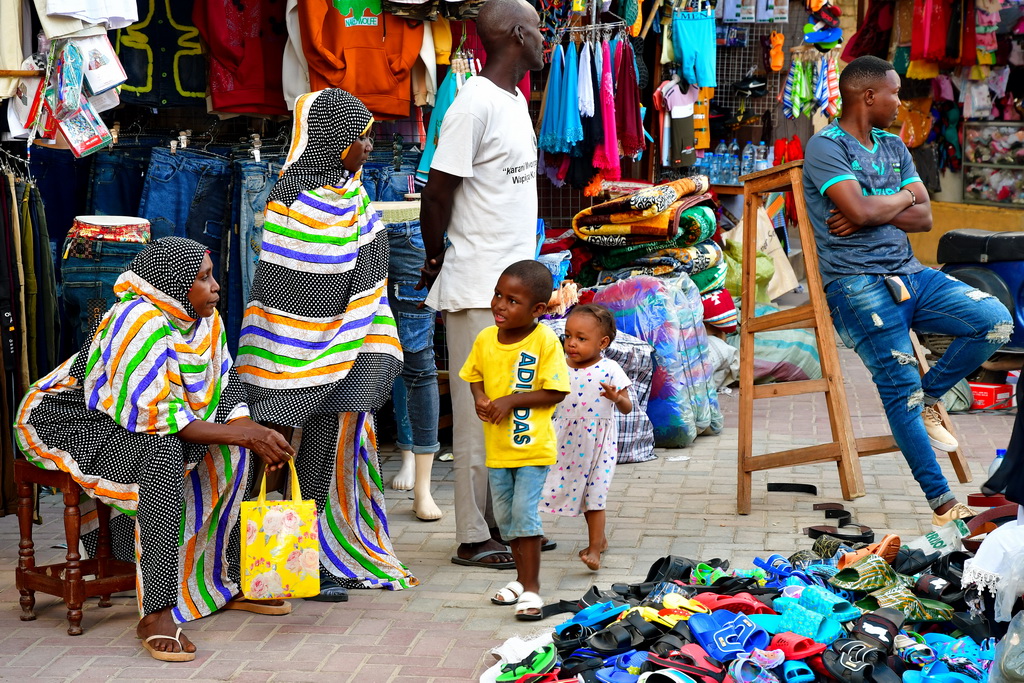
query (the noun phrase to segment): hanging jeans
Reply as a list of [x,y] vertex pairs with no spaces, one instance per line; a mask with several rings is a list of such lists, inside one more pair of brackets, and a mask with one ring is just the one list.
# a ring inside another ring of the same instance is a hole
[[419,191],[415,184],[416,167],[419,161],[420,152],[407,151],[402,154],[401,163],[396,171],[393,156],[383,149],[373,152],[368,162],[364,164],[362,176],[363,184],[371,201],[404,201],[405,194]]
[[87,212],[92,215],[111,215],[134,216],[138,214],[140,201],[152,151],[161,140],[154,138],[148,138],[144,141],[152,143],[144,146],[120,146],[95,153],[89,187],[87,206]]
[[169,236],[187,237],[202,243],[209,249],[214,268],[215,277],[219,277],[221,245],[225,224],[229,217],[229,208],[231,171],[229,159],[189,149],[179,150],[172,154],[170,149],[154,147],[142,191],[138,214],[151,222],[153,240]]
[[75,217],[86,212],[90,173],[93,160],[93,155],[78,159],[68,150],[50,148],[32,145],[30,164],[32,175],[44,201],[46,220],[52,248],[55,253],[63,242],[74,221]]
[[227,277],[225,320],[229,348],[233,354],[237,352],[237,344],[240,327],[261,250],[264,212],[268,197],[279,176],[284,159],[274,159],[257,161],[249,159],[234,161],[233,224],[237,226],[237,233],[230,234],[229,263]]
[[[419,220],[387,224],[390,251],[388,289],[389,302],[397,322],[398,333],[404,356],[404,363],[400,379],[406,391],[396,388],[394,403],[396,422],[399,426],[399,448],[417,453],[436,453],[440,447],[437,437],[439,401],[433,339],[436,312],[429,308],[417,308],[426,298],[426,289],[418,290],[413,289],[420,279],[419,269],[426,258]],[[397,398],[399,394],[406,394],[405,404]],[[409,425],[403,430],[403,422]]]
[[[919,272],[901,276],[912,298],[895,304],[882,275],[868,274],[841,277],[827,284],[826,295],[835,329],[846,346],[855,350],[867,367],[878,390],[894,438],[933,510],[953,498],[928,437],[921,415],[927,398],[939,399],[958,381],[975,370],[1009,339],[1012,324],[1008,311],[999,301],[937,270],[927,268]],[[910,329],[955,336],[944,355],[921,377],[909,334]]]
[[61,268],[63,279],[62,295],[66,323],[74,333],[74,348],[80,348],[87,334],[91,332],[96,323],[116,301],[113,290],[114,283],[135,256],[148,245],[136,243],[92,240],[77,238],[65,242]]

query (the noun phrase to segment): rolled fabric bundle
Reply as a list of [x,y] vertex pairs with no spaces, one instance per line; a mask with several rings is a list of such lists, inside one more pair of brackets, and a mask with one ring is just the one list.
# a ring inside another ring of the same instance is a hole
[[[686,196],[703,194],[709,191],[709,182],[706,176],[699,176],[692,178],[683,178],[675,181],[641,189],[627,195],[590,207],[588,214],[601,222],[627,222],[665,211],[676,201]],[[634,219],[611,219],[599,218],[633,213]],[[581,223],[585,225],[594,223]]]
[[691,278],[702,295],[716,289],[720,289],[724,287],[728,270],[728,266],[723,262],[720,263],[708,269],[694,275]]
[[619,249],[611,249],[600,257],[601,264],[608,269],[617,269],[630,264],[639,265],[654,265],[662,262],[653,261],[663,257],[671,258],[683,265],[681,271],[693,275],[719,263],[723,260],[722,250],[717,244],[707,239],[693,246],[679,247],[675,246],[658,249],[639,256],[634,253],[625,253],[620,256]]
[[[600,255],[599,259],[604,266],[610,268],[617,268],[633,262],[638,258],[665,249],[672,249],[689,247],[708,240],[714,233],[717,227],[715,215],[711,208],[705,205],[689,207],[678,214],[673,221],[676,225],[676,235],[674,239],[657,242],[636,243],[632,241],[626,242],[618,246],[611,246]],[[600,241],[588,240],[592,244],[600,245]]]

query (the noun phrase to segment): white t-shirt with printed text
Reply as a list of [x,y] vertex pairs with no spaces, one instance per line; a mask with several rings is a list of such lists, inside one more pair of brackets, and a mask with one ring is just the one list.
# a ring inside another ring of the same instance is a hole
[[449,242],[441,272],[428,294],[426,304],[438,310],[449,311],[489,307],[494,287],[501,272],[514,262],[535,258],[538,208],[536,180],[537,160],[536,138],[526,99],[518,89],[514,95],[482,76],[474,76],[466,82],[445,115],[431,167],[463,179],[455,193],[447,234]]

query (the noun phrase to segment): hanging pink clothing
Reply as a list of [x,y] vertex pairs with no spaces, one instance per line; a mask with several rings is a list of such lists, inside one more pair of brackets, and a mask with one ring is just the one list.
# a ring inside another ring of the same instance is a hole
[[595,149],[593,163],[594,167],[601,170],[605,180],[617,180],[621,178],[621,172],[618,149],[619,145],[616,130],[616,118],[612,72],[613,62],[609,44],[606,40],[602,45],[602,66],[601,85],[599,95],[599,103],[602,114],[603,140]]
[[[453,40],[453,50],[457,46],[464,30],[466,37],[462,48],[473,50],[474,57],[479,59],[481,67],[485,66],[487,56],[477,32],[475,21],[464,21],[450,20],[450,28]],[[517,86],[529,102],[530,97],[531,79],[530,73],[528,70]]]

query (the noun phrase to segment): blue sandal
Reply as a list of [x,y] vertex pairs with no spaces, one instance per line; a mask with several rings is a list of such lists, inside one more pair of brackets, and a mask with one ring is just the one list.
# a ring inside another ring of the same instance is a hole
[[710,656],[721,662],[726,662],[736,658],[740,653],[749,652],[756,648],[767,649],[771,638],[766,630],[760,627],[744,614],[734,614],[722,609],[711,614],[694,614],[688,621],[690,630],[696,640]]

